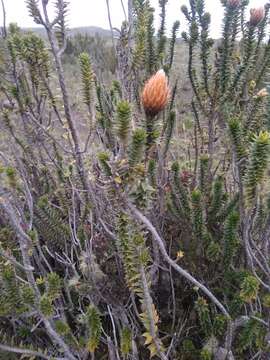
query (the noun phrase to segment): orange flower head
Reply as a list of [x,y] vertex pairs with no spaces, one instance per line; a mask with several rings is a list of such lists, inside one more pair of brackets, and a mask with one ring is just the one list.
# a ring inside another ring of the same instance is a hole
[[170,97],[170,89],[168,83],[168,79],[164,71],[165,70],[160,70],[148,80],[145,85],[142,94],[142,101],[145,112],[148,116],[153,116],[157,115],[160,111],[164,110],[169,101]]
[[241,1],[242,0],[228,0],[227,2],[227,6],[231,7],[232,8],[236,8],[240,5]]
[[250,24],[253,26],[257,26],[265,17],[265,8],[263,7],[259,7],[261,8],[254,8],[250,10]]

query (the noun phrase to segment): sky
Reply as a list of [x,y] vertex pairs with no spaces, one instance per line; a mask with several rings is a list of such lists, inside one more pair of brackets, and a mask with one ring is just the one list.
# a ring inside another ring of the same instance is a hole
[[[69,0],[70,6],[69,5],[68,23],[69,27],[92,26],[98,26],[106,29],[109,27],[108,23],[106,5],[106,0]],[[16,22],[21,27],[29,27],[34,26],[34,24],[27,12],[25,5],[25,0],[4,0],[6,5],[7,19],[7,23]],[[221,22],[223,13],[223,9],[220,3],[220,0],[206,0],[206,6],[212,17],[211,32],[211,36],[215,38],[219,37],[221,33]],[[188,0],[169,0],[167,8],[168,14],[167,23],[167,27],[169,30],[175,20],[180,20],[182,32],[185,29],[185,21],[181,13],[180,9],[183,4],[188,4]],[[121,5],[121,0],[110,0],[112,23],[113,21],[113,26],[119,28],[124,18],[123,11]],[[269,0],[250,0],[250,7],[257,7],[262,6]],[[150,0],[152,6],[157,9],[156,16],[156,24],[158,27],[158,0]],[[2,12],[0,15],[0,23],[2,26]],[[122,0],[125,5],[128,0]],[[51,4],[54,0],[50,0]]]

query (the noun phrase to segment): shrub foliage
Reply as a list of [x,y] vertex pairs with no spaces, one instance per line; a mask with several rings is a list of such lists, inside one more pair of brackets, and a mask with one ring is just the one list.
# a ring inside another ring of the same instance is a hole
[[[270,189],[268,180],[270,141],[270,100],[267,87],[270,63],[269,6],[247,12],[248,0],[223,0],[224,14],[222,38],[217,42],[210,38],[211,15],[205,11],[205,0],[190,0],[182,9],[189,29],[178,39],[179,21],[175,22],[168,39],[166,25],[167,0],[159,0],[160,28],[155,36],[154,11],[148,0],[129,0],[129,18],[119,31],[113,33],[115,55],[111,86],[102,75],[102,68],[95,72],[98,62],[86,47],[78,57],[81,74],[75,83],[76,94],[71,92],[62,60],[68,43],[66,21],[68,2],[61,0],[55,1],[55,17],[51,19],[47,9],[49,1],[27,0],[26,5],[33,20],[47,31],[46,41],[33,33],[25,33],[13,24],[2,34],[0,63],[1,90],[0,140],[0,358],[63,359],[182,359],[270,359],[269,336],[270,278]],[[189,54],[187,67],[192,96],[183,116],[179,79],[185,76],[175,65],[180,61],[177,50],[181,44]],[[79,104],[74,104],[75,95],[80,98]],[[187,127],[186,115],[191,120]]]

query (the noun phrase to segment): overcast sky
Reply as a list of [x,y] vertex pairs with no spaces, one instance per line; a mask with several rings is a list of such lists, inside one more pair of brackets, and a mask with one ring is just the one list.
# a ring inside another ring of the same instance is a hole
[[[69,0],[70,6],[68,21],[70,27],[86,26],[90,25],[95,26],[99,26],[104,28],[108,28],[108,24],[106,6],[106,0]],[[7,13],[7,19],[8,23],[15,22],[22,27],[29,27],[34,25],[26,10],[24,0],[5,0]],[[212,22],[211,29],[213,37],[217,38],[220,34],[222,14],[223,14],[222,7],[220,4],[220,0],[206,0],[207,10],[212,14]],[[169,28],[175,20],[180,20],[182,30],[184,30],[184,24],[185,22],[180,11],[180,7],[184,4],[188,4],[188,0],[169,0],[168,5],[168,16],[167,27]],[[121,6],[121,0],[110,0],[113,26],[120,27],[123,17],[123,12]],[[268,0],[250,0],[250,7],[257,7],[265,4]],[[149,0],[155,8],[158,8],[158,0]],[[158,25],[158,11],[155,17]],[[2,13],[0,16],[0,21],[2,24]],[[122,0],[126,4],[128,0]]]

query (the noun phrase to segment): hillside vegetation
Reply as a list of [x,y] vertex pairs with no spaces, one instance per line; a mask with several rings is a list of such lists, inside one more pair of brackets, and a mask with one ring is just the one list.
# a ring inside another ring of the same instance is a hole
[[[67,29],[67,36],[71,37],[75,36],[79,34],[91,36],[93,37],[98,35],[103,37],[110,38],[111,38],[111,34],[110,30],[104,29],[100,27],[92,26],[85,26],[81,27],[75,27]],[[30,32],[37,34],[46,39],[47,36],[46,31],[43,27],[37,26],[38,27],[24,28],[23,27],[22,31],[27,33]]]

